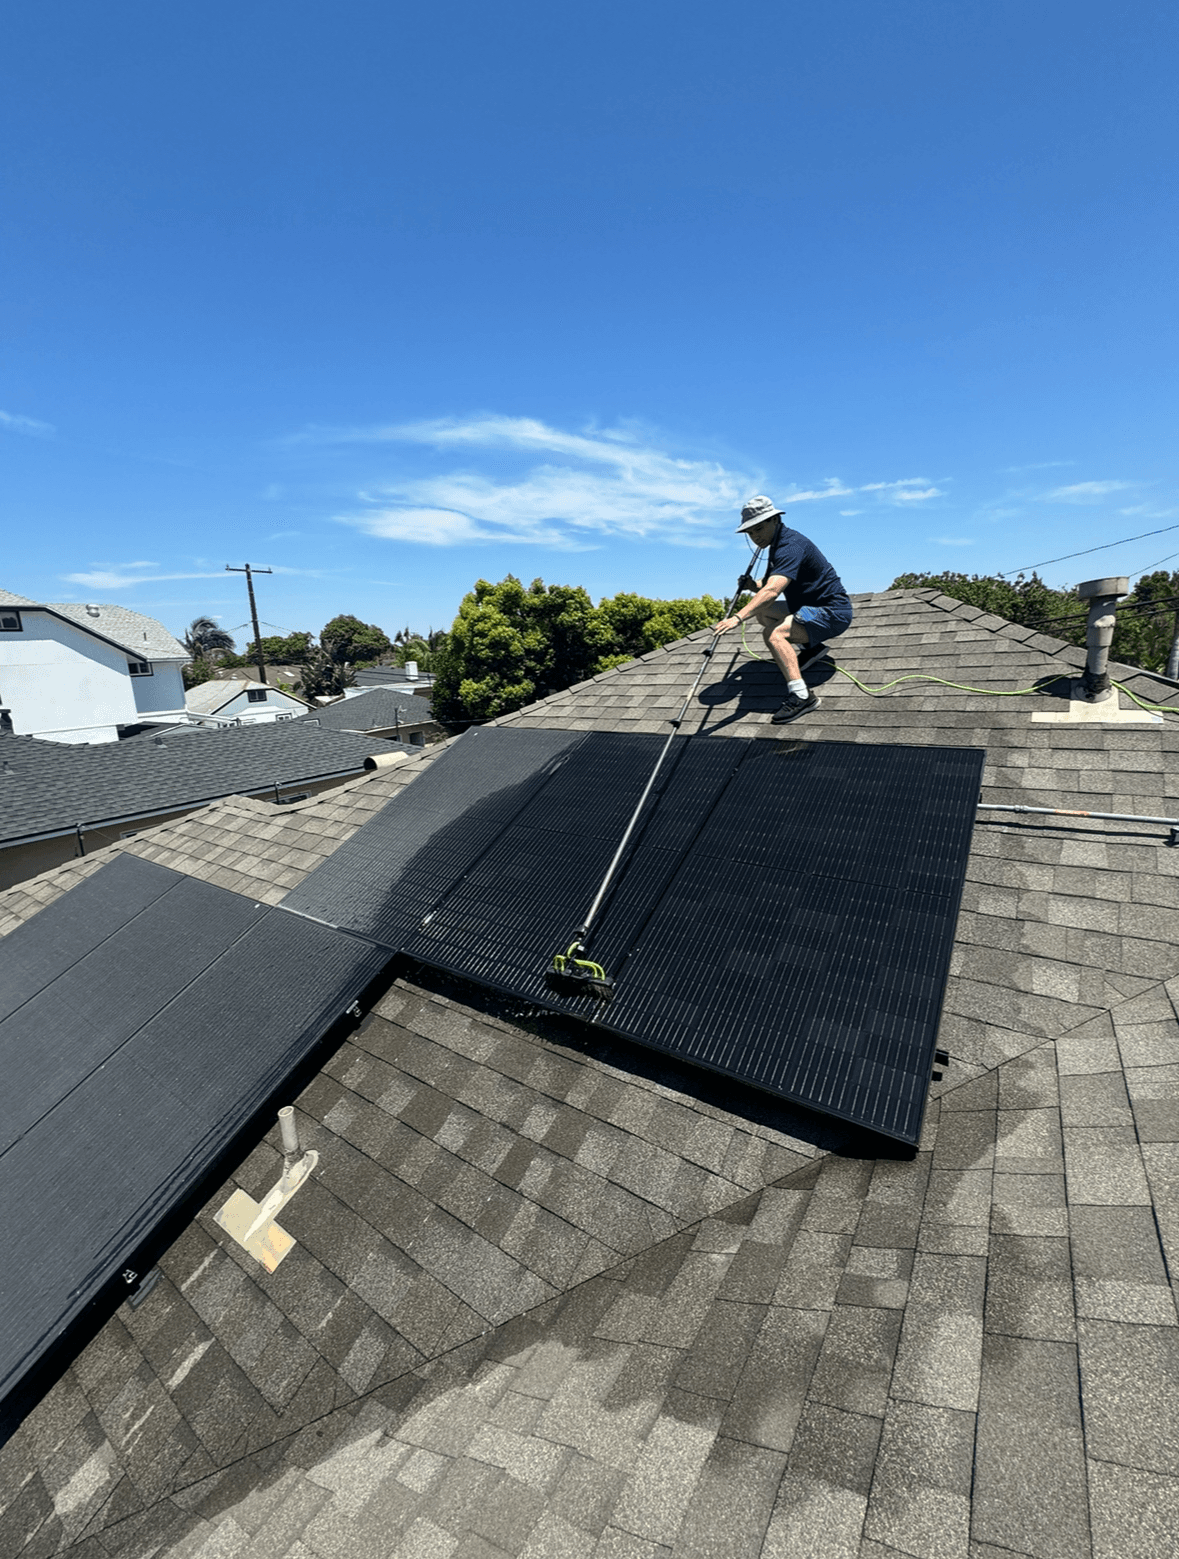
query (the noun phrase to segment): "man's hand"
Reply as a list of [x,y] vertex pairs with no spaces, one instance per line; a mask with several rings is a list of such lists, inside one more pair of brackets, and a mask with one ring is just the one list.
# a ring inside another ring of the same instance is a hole
[[721,635],[729,631],[741,623],[742,619],[736,616],[725,619],[718,623],[713,630],[715,635]]
[[755,579],[748,573],[744,573],[739,578],[737,582],[737,591],[743,591],[747,590],[755,592],[761,588],[760,582]]

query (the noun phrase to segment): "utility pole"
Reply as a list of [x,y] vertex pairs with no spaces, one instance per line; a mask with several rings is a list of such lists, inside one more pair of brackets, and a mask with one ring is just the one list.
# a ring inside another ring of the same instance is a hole
[[1172,680],[1179,680],[1179,610],[1177,610],[1174,617],[1173,628],[1173,638],[1166,666],[1165,675]]
[[242,568],[226,565],[226,571],[246,573],[250,607],[255,638],[254,640],[259,680],[266,685],[268,681],[266,674],[253,584],[253,574],[271,574],[273,570],[254,567],[248,563]]

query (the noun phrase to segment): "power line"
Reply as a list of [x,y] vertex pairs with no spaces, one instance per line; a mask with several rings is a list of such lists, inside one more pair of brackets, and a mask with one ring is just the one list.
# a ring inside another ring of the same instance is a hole
[[1158,567],[1163,563],[1170,561],[1175,557],[1179,557],[1179,553],[1173,553],[1149,565],[1142,569],[1134,571],[1137,574],[1144,574]]
[[[1179,597],[1170,597],[1132,603],[1118,608],[1119,616],[1147,611],[1151,611],[1179,606]],[[1036,619],[1028,622],[1025,626],[1039,628],[1077,620],[1088,613],[1088,606],[1079,606],[1072,611],[1063,615],[1045,619]]]
[[1104,544],[1033,564],[1016,569],[1000,572],[996,577],[1003,578],[1010,574],[1024,573],[1029,569],[1033,569],[1080,556],[1087,555],[1100,550],[1105,550],[1135,540],[1179,529],[1179,524],[1169,526],[1118,541]]

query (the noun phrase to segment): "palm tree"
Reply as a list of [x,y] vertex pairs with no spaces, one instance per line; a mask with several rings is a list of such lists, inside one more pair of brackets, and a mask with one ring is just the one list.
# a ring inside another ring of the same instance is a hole
[[199,616],[191,622],[183,640],[186,649],[194,660],[208,660],[211,651],[232,650],[236,647],[232,636],[220,627],[211,617]]
[[296,685],[296,691],[312,702],[319,698],[341,697],[345,688],[355,685],[355,677],[350,663],[343,658],[343,646],[330,639],[327,646],[309,645],[300,668],[300,678]]

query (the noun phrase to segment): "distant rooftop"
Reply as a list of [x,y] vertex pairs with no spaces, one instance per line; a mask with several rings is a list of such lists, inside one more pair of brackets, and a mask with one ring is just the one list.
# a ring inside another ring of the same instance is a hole
[[320,707],[310,718],[317,720],[322,727],[338,730],[365,731],[389,729],[401,724],[419,723],[430,719],[430,706],[426,699],[400,688],[377,687]]
[[92,603],[40,603],[5,590],[0,590],[0,604],[25,608],[39,608],[72,622],[115,644],[128,653],[143,659],[155,661],[187,661],[191,659],[188,651],[158,620],[119,605]]
[[0,736],[0,844],[14,844],[70,831],[79,825],[98,825],[202,804],[225,795],[244,794],[362,772],[368,756],[398,752],[398,745],[373,737],[325,729],[297,719],[176,735],[169,728],[128,741],[90,745],[57,743],[26,736]]

